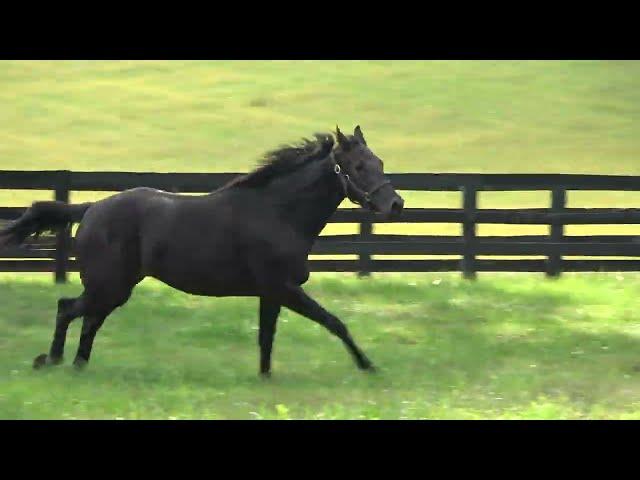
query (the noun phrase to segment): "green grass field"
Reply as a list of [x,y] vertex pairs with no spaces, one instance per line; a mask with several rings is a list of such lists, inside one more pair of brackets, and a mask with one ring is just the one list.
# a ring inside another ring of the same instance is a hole
[[496,275],[485,281],[467,282],[454,275],[378,275],[371,279],[359,279],[352,275],[315,274],[308,287],[312,295],[345,320],[353,335],[381,371],[374,375],[358,371],[340,341],[308,320],[284,310],[275,341],[273,378],[265,382],[258,377],[257,300],[192,297],[169,289],[154,281],[144,281],[127,305],[110,316],[96,339],[92,362],[86,370],[77,373],[70,364],[77,347],[79,322],[69,330],[65,365],[44,371],[32,371],[31,358],[47,349],[52,334],[55,303],[59,295],[78,293],[79,285],[52,286],[50,276],[0,276],[0,418],[314,418],[383,419],[396,418],[461,419],[498,418],[640,418],[640,325],[637,314],[638,276],[568,275],[556,282],[529,275]]
[[[306,319],[284,312],[276,340],[273,379],[265,383],[258,378],[256,299],[209,299],[184,295],[154,281],[145,281],[125,307],[112,315],[98,336],[91,366],[79,375],[68,365],[35,373],[31,368],[32,357],[47,350],[52,335],[57,297],[79,292],[77,280],[66,286],[53,285],[50,275],[0,274],[0,418],[640,418],[640,318],[637,313],[640,275],[568,275],[552,282],[541,275],[481,275],[477,282],[463,282],[458,275],[375,275],[367,280],[348,275],[313,274],[308,289],[327,308],[342,317],[382,372],[370,376],[357,371],[339,342]],[[383,159],[388,172],[587,173],[640,175],[640,88],[640,62],[521,62],[319,61],[103,62],[16,62],[0,61],[0,169],[50,169],[181,172],[248,171],[265,151],[319,131],[361,125],[371,147]],[[640,193],[568,192],[569,207],[639,207]],[[548,206],[548,192],[481,193],[480,208]],[[459,193],[404,193],[407,207],[453,207],[461,205]],[[380,233],[459,234],[459,225],[376,225]],[[0,206],[22,206],[53,195],[45,191],[0,191]],[[478,235],[548,234],[547,226],[479,226]],[[640,226],[568,226],[567,234],[639,234]],[[67,359],[76,352],[79,323],[70,328]],[[355,225],[329,226],[324,233],[355,232]],[[72,202],[99,198],[104,194],[73,193]]]

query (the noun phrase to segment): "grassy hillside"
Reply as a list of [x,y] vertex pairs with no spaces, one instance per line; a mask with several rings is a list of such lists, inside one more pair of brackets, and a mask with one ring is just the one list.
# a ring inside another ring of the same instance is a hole
[[337,122],[345,129],[361,124],[373,147],[386,161],[389,171],[460,172],[566,172],[640,174],[637,152],[640,145],[640,88],[640,62],[488,61],[262,61],[150,62],[116,61],[32,62],[0,62],[0,167],[7,169],[46,169],[166,171],[242,171],[251,167],[262,152],[316,131],[332,129]]

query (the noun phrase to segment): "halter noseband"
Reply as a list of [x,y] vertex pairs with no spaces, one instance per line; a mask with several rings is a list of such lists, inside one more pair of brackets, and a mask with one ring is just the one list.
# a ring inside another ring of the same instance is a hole
[[334,161],[334,171],[340,181],[341,186],[344,194],[349,200],[364,207],[371,205],[371,196],[384,186],[391,183],[387,178],[368,191],[366,191],[357,186],[351,179],[348,174],[342,172],[342,168],[335,159],[332,151],[331,159]]

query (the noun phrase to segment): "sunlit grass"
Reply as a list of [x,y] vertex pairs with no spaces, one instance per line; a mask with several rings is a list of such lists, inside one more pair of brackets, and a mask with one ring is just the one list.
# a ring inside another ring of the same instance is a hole
[[80,323],[73,324],[68,337],[66,365],[46,371],[32,371],[31,359],[47,349],[51,339],[56,298],[78,293],[77,278],[70,285],[53,285],[49,275],[0,275],[0,418],[532,418],[640,418],[640,320],[637,314],[639,275],[580,274],[549,281],[541,275],[481,275],[477,282],[463,281],[458,274],[378,274],[364,281],[349,274],[314,274],[307,288],[316,299],[344,320],[357,340],[381,369],[377,376],[359,373],[339,341],[309,321],[284,309],[279,323],[274,355],[274,377],[268,382],[258,379],[257,306],[256,299],[215,299],[185,295],[151,280],[143,282],[127,305],[113,314],[99,333],[89,369],[76,374],[69,364],[77,346]]

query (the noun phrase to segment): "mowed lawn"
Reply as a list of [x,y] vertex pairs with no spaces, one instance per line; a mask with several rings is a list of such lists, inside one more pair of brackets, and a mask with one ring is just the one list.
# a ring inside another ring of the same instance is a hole
[[[310,321],[284,310],[276,338],[273,379],[265,382],[258,377],[257,299],[205,299],[180,293],[149,279],[137,288],[130,302],[111,316],[99,333],[90,367],[80,374],[69,367],[77,346],[80,322],[71,326],[65,366],[35,373],[31,368],[32,358],[47,350],[53,333],[56,299],[81,291],[76,275],[68,285],[54,285],[49,274],[0,274],[0,418],[640,418],[640,317],[638,313],[640,274],[568,274],[557,280],[529,274],[481,274],[476,282],[463,281],[458,274],[377,274],[362,280],[350,274],[313,274],[307,288],[315,298],[347,323],[357,341],[381,369],[375,376],[357,371],[341,343]],[[249,171],[265,151],[338,125],[347,132],[360,123],[372,149],[384,160],[387,172],[568,173],[640,175],[640,62],[452,61],[280,61],[136,62],[132,61],[16,62],[0,62],[0,170],[38,170],[200,172]],[[640,194],[625,192],[568,192],[569,207],[640,207]],[[549,192],[482,192],[479,208],[548,207]],[[408,207],[459,207],[462,199],[457,192],[402,192]],[[375,232],[455,235],[461,232],[457,224],[413,225],[375,225]],[[0,191],[0,206],[23,206],[53,196],[49,191]],[[547,234],[548,226],[479,225],[478,235]],[[640,226],[567,226],[568,235],[640,234]],[[323,234],[356,232],[357,225],[330,225]],[[72,202],[97,199],[108,193],[75,192]]]
[[69,332],[65,365],[37,372],[30,367],[33,356],[47,350],[53,329],[55,302],[59,295],[75,294],[80,289],[76,281],[66,286],[52,286],[49,276],[2,276],[0,280],[0,418],[160,418],[246,419],[293,418],[324,419],[454,419],[509,418],[540,419],[577,418],[640,419],[640,324],[637,311],[640,280],[637,275],[568,275],[554,282],[537,275],[494,275],[476,282],[463,281],[458,275],[379,275],[364,280],[351,275],[316,274],[307,286],[312,295],[345,321],[355,338],[381,370],[374,375],[357,371],[341,342],[305,318],[285,310],[280,320],[275,344],[273,377],[265,382],[258,377],[257,301],[250,299],[216,299],[188,296],[153,281],[145,281],[135,292],[130,302],[111,316],[97,336],[91,365],[77,373],[70,364],[77,347],[80,323],[74,323]]

